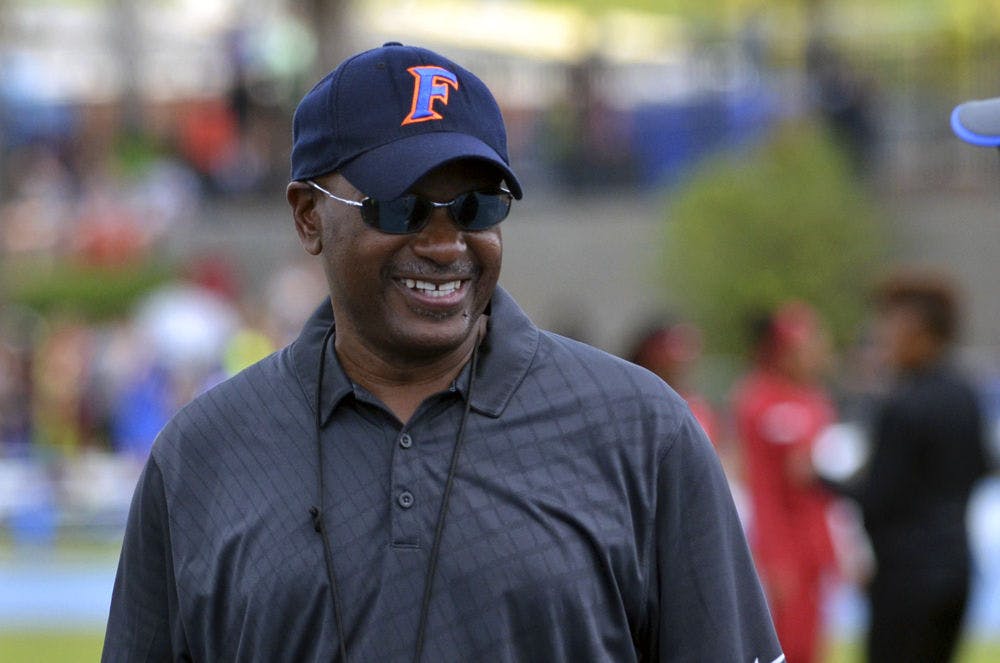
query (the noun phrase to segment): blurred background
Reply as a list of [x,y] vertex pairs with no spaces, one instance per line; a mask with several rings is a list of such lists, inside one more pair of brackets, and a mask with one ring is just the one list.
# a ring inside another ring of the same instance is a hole
[[[836,358],[827,378],[842,423],[863,432],[867,400],[885,379],[870,353],[870,287],[890,267],[917,264],[945,270],[962,286],[965,313],[959,360],[972,372],[990,418],[992,450],[1000,457],[1000,159],[994,150],[972,148],[951,135],[950,108],[964,99],[1000,96],[1000,3],[995,0],[714,0],[306,0],[0,0],[0,660],[93,660],[99,652],[125,517],[136,478],[159,427],[193,395],[291,341],[326,289],[319,271],[298,246],[286,202],[291,115],[302,94],[344,56],[392,40],[435,48],[480,75],[497,95],[507,121],[511,158],[527,192],[504,225],[505,263],[501,281],[539,325],[624,356],[653,321],[681,318],[700,331],[690,381],[724,420],[730,388],[744,366],[749,314],[795,297],[815,305],[830,328]],[[980,483],[970,515],[978,564],[963,661],[990,660],[1000,652],[1000,486],[995,478]],[[866,621],[865,605],[854,583],[841,579],[827,607],[830,660],[851,660]]]

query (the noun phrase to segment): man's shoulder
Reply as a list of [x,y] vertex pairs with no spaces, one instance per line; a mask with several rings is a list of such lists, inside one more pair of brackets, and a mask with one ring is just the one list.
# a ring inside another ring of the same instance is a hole
[[209,411],[225,409],[245,410],[247,405],[256,401],[264,400],[269,396],[268,392],[287,382],[290,387],[295,383],[295,377],[287,361],[288,347],[274,353],[247,367],[207,389],[188,404],[183,410],[199,409]]
[[583,391],[593,387],[599,394],[615,399],[632,399],[658,407],[675,407],[683,405],[683,399],[659,377],[646,369],[606,351],[576,340],[542,330],[537,365],[538,370],[552,370],[558,372],[573,388]]
[[195,445],[209,452],[217,441],[237,437],[252,429],[263,432],[270,427],[278,426],[285,416],[308,407],[288,358],[288,348],[280,350],[207,389],[181,408],[170,420],[161,432],[154,447],[154,452],[160,460],[164,454],[183,453],[185,447]]
[[543,330],[540,335],[539,349],[520,398],[545,409],[546,416],[586,422],[590,437],[606,449],[627,447],[645,449],[660,458],[680,441],[681,446],[704,445],[710,450],[711,446],[701,431],[686,401],[657,375],[638,365],[593,346]]

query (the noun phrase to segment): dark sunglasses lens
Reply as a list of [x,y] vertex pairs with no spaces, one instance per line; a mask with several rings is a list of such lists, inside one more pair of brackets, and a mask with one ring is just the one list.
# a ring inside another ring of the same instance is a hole
[[[365,199],[362,211],[363,218],[371,226],[383,232],[393,234],[405,234],[419,232],[426,224],[433,210],[434,205],[422,197],[410,194],[390,201],[376,201],[370,198]],[[505,219],[509,212],[512,197],[506,193],[469,192],[458,196],[449,207],[449,212],[453,220],[462,228],[468,230],[482,230],[492,227]]]
[[374,228],[379,228],[380,220],[380,206],[378,202],[370,197],[367,197],[362,200],[361,213],[362,218],[366,223]]
[[504,193],[495,193],[471,192],[458,197],[452,207],[452,216],[460,226],[469,230],[482,230],[493,226],[504,220],[509,212],[511,201],[510,196]]
[[414,195],[406,195],[393,200],[378,202],[378,222],[374,226],[383,232],[394,234],[404,234],[417,232],[422,228],[430,214],[431,208],[430,203]]
[[469,192],[456,197],[450,207],[450,212],[453,219],[463,228],[468,228],[473,225],[479,212],[480,207],[478,197],[476,192]]

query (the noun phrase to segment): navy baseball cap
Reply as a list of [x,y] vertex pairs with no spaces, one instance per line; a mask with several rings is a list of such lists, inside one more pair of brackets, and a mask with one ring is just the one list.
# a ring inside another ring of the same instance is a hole
[[1000,97],[990,99],[965,102],[957,106],[951,114],[951,125],[954,132],[958,137],[967,142],[974,145],[990,147],[1000,147]]
[[472,73],[433,51],[392,42],[346,59],[303,97],[293,116],[292,180],[305,180],[337,171],[365,195],[386,201],[400,197],[427,172],[450,161],[466,158],[482,159],[497,167],[515,198],[522,198],[522,189],[509,164],[504,123],[496,100],[483,82]]

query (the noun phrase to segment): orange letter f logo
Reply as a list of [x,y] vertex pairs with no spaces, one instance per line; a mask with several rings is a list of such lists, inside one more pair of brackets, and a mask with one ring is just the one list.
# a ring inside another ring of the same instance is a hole
[[449,86],[457,90],[459,86],[457,76],[448,70],[435,66],[415,66],[407,69],[415,78],[412,106],[411,110],[401,124],[404,125],[426,121],[443,119],[443,116],[434,110],[433,105],[437,100],[447,106],[449,94]]

